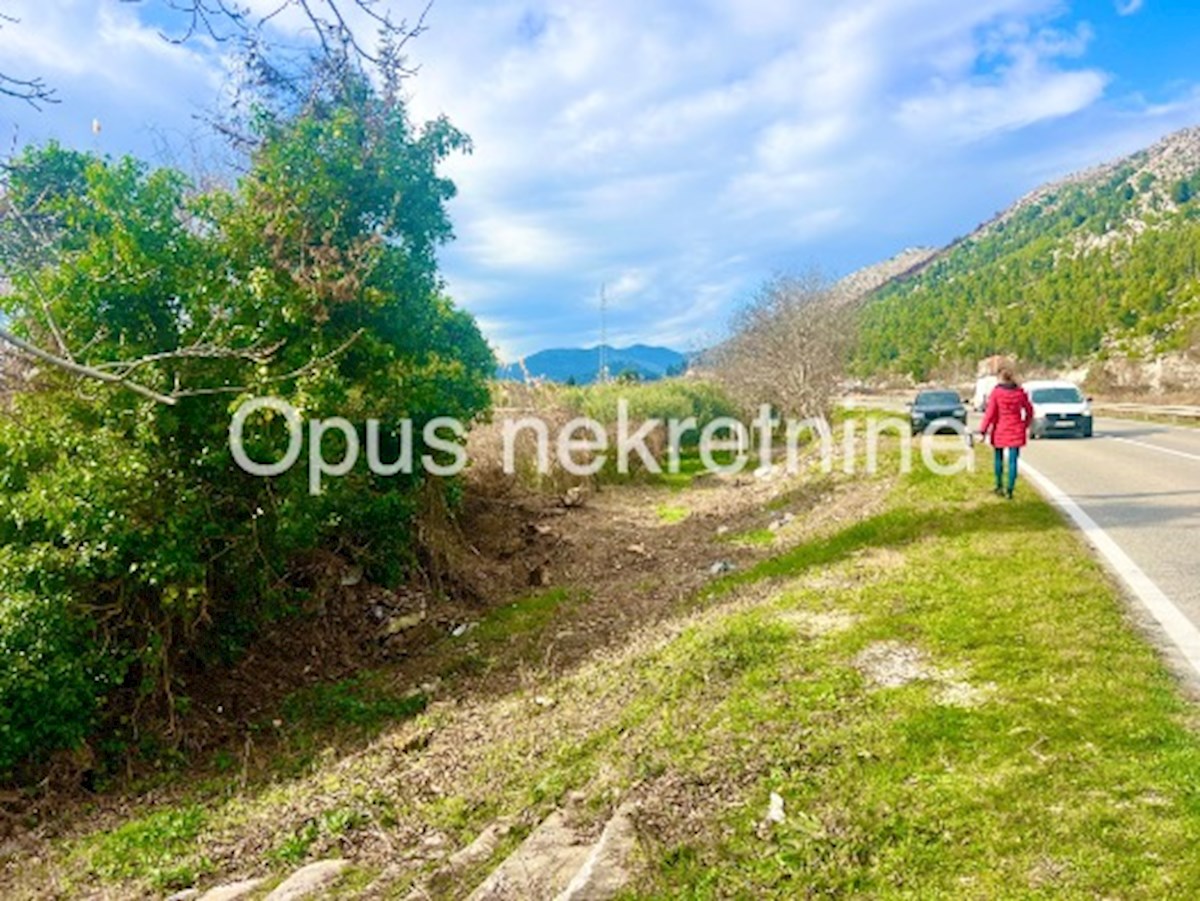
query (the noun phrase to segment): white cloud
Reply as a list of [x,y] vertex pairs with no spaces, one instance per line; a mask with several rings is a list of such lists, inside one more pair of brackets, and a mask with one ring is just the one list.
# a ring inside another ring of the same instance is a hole
[[485,267],[500,270],[545,270],[578,265],[581,253],[581,246],[570,236],[527,218],[519,218],[514,215],[488,214],[471,220],[465,229],[460,229],[459,237],[468,252]]
[[972,73],[956,78],[939,75],[933,79],[928,92],[905,99],[900,105],[896,119],[913,133],[932,134],[951,141],[967,142],[1077,113],[1101,99],[1109,79],[1106,74],[1092,69],[1065,70],[1057,66],[1058,59],[1082,57],[1093,36],[1086,23],[1069,33],[1053,29],[1032,30],[1026,22],[1010,19],[985,35],[980,45],[982,59],[995,60],[993,70],[983,76]]
[[1116,9],[1119,15],[1124,16],[1129,16],[1137,13],[1143,8],[1144,0],[1115,0]]
[[1064,72],[1054,73],[1014,70],[996,84],[963,84],[939,86],[932,94],[907,101],[900,107],[899,120],[912,131],[940,134],[945,139],[967,142],[991,135],[1070,115],[1088,107],[1103,94],[1107,77],[1097,72]]

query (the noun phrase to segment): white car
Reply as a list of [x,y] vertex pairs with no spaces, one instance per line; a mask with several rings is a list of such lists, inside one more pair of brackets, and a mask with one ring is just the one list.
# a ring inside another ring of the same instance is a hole
[[1034,418],[1030,436],[1036,439],[1054,435],[1075,435],[1088,438],[1093,436],[1093,416],[1090,398],[1084,396],[1076,385],[1068,381],[1027,381],[1023,386],[1029,396],[1034,409]]

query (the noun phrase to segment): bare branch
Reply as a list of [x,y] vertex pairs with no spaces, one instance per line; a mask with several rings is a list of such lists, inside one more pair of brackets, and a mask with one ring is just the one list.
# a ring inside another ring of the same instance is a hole
[[229,348],[203,344],[196,344],[176,350],[147,355],[132,361],[118,361],[96,364],[95,368],[103,371],[117,370],[117,374],[122,378],[126,378],[137,369],[150,364],[169,362],[186,359],[235,359],[254,363],[260,365],[267,363],[283,345],[283,340],[266,347]]
[[751,412],[764,403],[790,415],[808,416],[827,415],[840,384],[854,327],[853,311],[835,302],[826,283],[817,274],[800,277],[779,278],[767,284],[760,293],[735,319],[732,336],[712,353],[718,375],[746,411]]
[[[365,333],[365,329],[358,329],[343,343],[325,355],[312,359],[297,369],[261,380],[267,384],[276,383],[302,377],[331,362],[341,355]],[[230,393],[241,393],[250,390],[249,386],[218,386],[212,387],[173,391],[171,396],[177,398]]]
[[[41,77],[26,79],[0,73],[0,95],[24,101],[28,103],[36,109],[40,110],[44,104],[60,103],[53,89],[48,86]],[[0,29],[6,24],[17,24],[21,20],[0,11]]]
[[[330,58],[341,56],[386,70],[393,76],[413,75],[417,69],[405,66],[401,51],[406,44],[426,30],[426,20],[434,0],[428,0],[412,26],[405,20],[394,22],[387,11],[380,12],[378,0],[282,0],[267,12],[254,16],[250,7],[231,0],[156,0],[181,19],[178,33],[160,32],[160,36],[169,43],[184,44],[202,35],[215,42],[240,44],[247,57],[268,68],[266,58],[277,45],[266,37],[267,29],[288,9],[298,10],[307,20],[324,56]],[[53,89],[41,77],[23,78],[0,72],[0,95],[24,101],[39,110],[46,104],[61,102]],[[351,21],[351,10],[362,12],[378,39],[378,50],[373,47],[369,37]],[[17,19],[0,13],[0,24],[17,23]],[[119,0],[128,4],[142,4],[147,0]]]
[[22,339],[5,329],[0,329],[0,339],[26,354],[70,373],[109,384],[121,386],[145,397],[167,405],[174,405],[178,402],[175,397],[163,394],[138,383],[130,381],[119,376],[88,366],[73,361],[44,350]]

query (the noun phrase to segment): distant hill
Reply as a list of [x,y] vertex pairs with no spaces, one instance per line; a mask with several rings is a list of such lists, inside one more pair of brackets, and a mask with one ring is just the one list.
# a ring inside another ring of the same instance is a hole
[[1060,367],[1106,355],[1200,354],[1200,127],[1173,134],[1144,151],[1037,189],[966,237],[879,287],[864,303],[857,368],[865,374],[892,371],[925,377],[933,368],[952,362],[977,360],[998,352],[1014,355],[1026,363]]
[[[596,380],[600,365],[600,345],[592,348],[563,348],[540,351],[524,358],[524,370],[519,362],[499,366],[497,377],[501,379],[524,380],[526,371],[531,377],[564,383],[571,381],[582,385]],[[653,380],[683,371],[687,365],[687,357],[682,353],[666,348],[638,344],[625,348],[607,348],[609,374],[615,377],[626,372],[636,373],[642,380]]]
[[917,271],[930,261],[939,251],[935,248],[907,248],[888,260],[865,267],[849,274],[832,285],[830,289],[831,299],[836,303],[849,304],[858,302],[887,283]]

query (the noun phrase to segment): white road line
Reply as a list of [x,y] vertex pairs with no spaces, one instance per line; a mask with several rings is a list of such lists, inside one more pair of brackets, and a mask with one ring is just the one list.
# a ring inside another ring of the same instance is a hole
[[1077,503],[1037,470],[1022,460],[1021,469],[1040,490],[1072,519],[1087,539],[1105,559],[1109,565],[1158,622],[1196,672],[1200,674],[1200,631],[1150,578]]
[[1127,438],[1115,436],[1110,436],[1112,440],[1143,447],[1155,450],[1164,453],[1196,461],[1200,461],[1200,455],[1190,453],[1162,447],[1145,442]]

